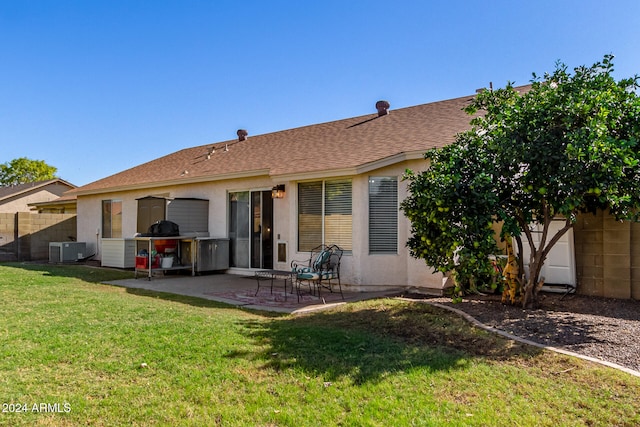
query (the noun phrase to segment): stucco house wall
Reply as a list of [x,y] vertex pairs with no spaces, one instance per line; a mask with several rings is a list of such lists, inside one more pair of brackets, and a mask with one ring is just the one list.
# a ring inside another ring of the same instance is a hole
[[[352,179],[353,251],[343,257],[341,275],[345,284],[356,290],[417,287],[440,289],[443,285],[442,274],[433,274],[423,261],[412,259],[405,245],[410,233],[410,222],[399,213],[398,234],[398,253],[390,255],[369,255],[368,250],[368,181],[370,176],[397,176],[399,181],[398,204],[407,196],[407,184],[400,180],[405,169],[423,170],[427,165],[426,160],[415,160],[397,164],[358,175],[346,177]],[[275,184],[273,178],[265,177],[159,187],[78,197],[78,240],[86,242],[89,253],[96,253],[96,259],[101,260],[101,210],[103,200],[122,200],[123,237],[132,237],[136,234],[137,214],[137,199],[151,195],[172,198],[199,198],[209,200],[209,233],[211,237],[228,237],[228,192],[270,190]],[[305,259],[309,253],[297,251],[297,181],[276,181],[285,184],[286,192],[284,199],[273,199],[274,214],[273,225],[274,244],[287,243],[287,262],[278,262],[276,250],[274,253],[274,269],[289,269],[291,260]],[[251,274],[251,269],[232,269],[237,274]]]
[[[149,196],[154,196],[172,198],[199,198],[209,200],[209,233],[211,237],[226,237],[228,233],[227,228],[227,209],[226,205],[227,193],[226,186],[219,182],[184,185],[151,187],[152,188],[117,192],[108,192],[97,195],[80,196],[77,201],[78,217],[78,240],[86,242],[89,253],[96,249],[96,259],[101,260],[100,240],[102,235],[102,200],[117,200],[122,202],[123,213],[122,218],[123,238],[133,238],[137,231],[137,212],[138,204],[137,199]],[[266,183],[271,181],[267,178],[260,180],[250,180],[234,183],[233,187],[239,189],[249,186],[260,186],[271,189]]]
[[353,233],[354,252],[352,256],[352,264],[353,270],[352,283],[361,289],[369,289],[373,287],[416,287],[432,289],[442,289],[444,277],[439,273],[432,273],[432,269],[426,266],[423,260],[417,260],[411,257],[405,244],[410,236],[411,226],[407,218],[400,212],[398,216],[398,254],[369,254],[368,193],[368,187],[369,177],[378,176],[398,176],[398,205],[408,196],[407,185],[401,178],[406,169],[417,171],[425,170],[428,166],[427,160],[416,159],[373,170],[353,178],[353,190],[354,194],[353,207],[354,226]]

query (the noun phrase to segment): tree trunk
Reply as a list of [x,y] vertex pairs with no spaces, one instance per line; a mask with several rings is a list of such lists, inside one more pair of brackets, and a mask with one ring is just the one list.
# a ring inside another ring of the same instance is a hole
[[549,228],[551,222],[551,218],[547,218],[543,226],[543,230],[539,249],[536,248],[531,237],[531,233],[527,230],[526,234],[530,244],[531,254],[529,269],[529,278],[525,283],[523,290],[522,304],[523,308],[533,307],[534,309],[538,304],[538,293],[543,285],[545,279],[540,277],[541,271],[548,254],[553,247],[559,240],[572,226],[570,219],[567,219],[564,226],[551,238],[549,242],[545,245]]
[[540,273],[545,259],[541,259],[544,251],[536,251],[536,253],[532,255],[529,267],[529,277],[523,288],[522,307],[525,308],[536,308],[538,304],[538,293],[545,279],[539,280]]

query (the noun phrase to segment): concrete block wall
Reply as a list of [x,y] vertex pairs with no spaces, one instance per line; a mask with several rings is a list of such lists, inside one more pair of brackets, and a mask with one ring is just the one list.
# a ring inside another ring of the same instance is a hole
[[594,215],[585,214],[578,217],[577,221],[574,225],[574,240],[576,267],[577,292],[589,295],[602,295],[604,291],[604,270],[602,252],[603,233],[602,220],[602,212],[598,212],[598,214]]
[[630,227],[631,229],[631,246],[630,257],[629,257],[631,266],[630,270],[631,298],[638,300],[640,300],[640,223],[631,223]]
[[16,214],[17,218],[16,234],[18,246],[17,251],[18,260],[27,260],[38,259],[31,257],[31,213],[27,212],[19,212]]
[[49,255],[49,242],[58,242],[69,241],[76,238],[77,234],[76,214],[31,214],[30,247],[29,251],[31,259],[37,260],[48,259]]
[[0,213],[0,261],[16,261],[17,259],[16,253],[17,247],[15,238],[16,220],[16,215],[13,213]]
[[574,227],[574,231],[577,281],[577,292],[581,294],[604,297],[628,299],[629,298],[640,299],[640,224],[623,221],[617,221],[606,212],[598,211],[595,215],[590,213],[580,214]]
[[42,214],[26,212],[0,213],[0,261],[9,261],[48,260],[48,250],[49,242],[68,241],[77,236],[77,223],[75,214]]

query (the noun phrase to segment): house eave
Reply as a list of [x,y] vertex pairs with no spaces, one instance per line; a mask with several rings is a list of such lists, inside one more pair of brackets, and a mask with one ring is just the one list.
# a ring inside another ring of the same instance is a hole
[[299,173],[273,174],[272,178],[279,181],[299,181],[306,180],[358,175],[370,172],[375,170],[411,160],[419,160],[424,159],[425,150],[420,151],[415,151],[399,153],[375,161],[352,167],[329,170],[324,170]]
[[247,178],[262,176],[270,176],[273,180],[284,181],[296,181],[358,175],[407,161],[423,159],[425,150],[419,151],[403,152],[367,163],[351,167],[328,170],[321,170],[305,172],[298,172],[279,174],[272,174],[269,169],[260,169],[213,175],[207,175],[192,177],[182,177],[175,179],[116,186],[106,188],[92,189],[86,190],[76,189],[70,192],[78,196],[85,196],[110,193],[150,189],[173,186]]
[[27,205],[33,208],[37,208],[49,206],[75,206],[76,204],[76,200],[51,200],[53,201],[27,203]]
[[81,190],[73,192],[78,196],[85,196],[119,192],[140,190],[151,189],[155,189],[161,187],[165,187],[218,181],[227,180],[247,178],[251,178],[259,176],[269,176],[269,169],[256,169],[258,170],[243,171],[239,172],[215,175],[206,175],[194,177],[183,177],[176,179],[161,181],[149,182],[95,189]]

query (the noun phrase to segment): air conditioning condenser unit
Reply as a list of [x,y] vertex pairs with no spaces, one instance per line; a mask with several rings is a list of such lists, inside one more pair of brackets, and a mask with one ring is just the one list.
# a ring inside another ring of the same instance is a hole
[[49,263],[72,262],[85,258],[86,250],[86,242],[49,242]]

